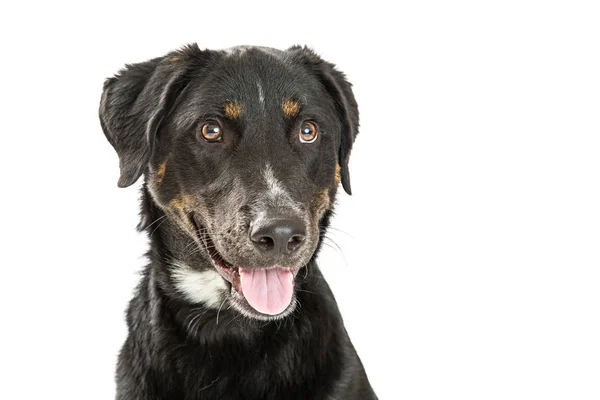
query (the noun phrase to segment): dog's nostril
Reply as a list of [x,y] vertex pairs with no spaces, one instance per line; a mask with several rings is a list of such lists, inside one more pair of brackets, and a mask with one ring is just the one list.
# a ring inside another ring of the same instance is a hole
[[274,247],[274,241],[271,237],[265,236],[261,237],[260,237],[257,243],[260,248],[265,251],[271,251]]
[[289,240],[287,244],[287,248],[290,252],[294,251],[301,245],[305,238],[303,235],[293,235]]

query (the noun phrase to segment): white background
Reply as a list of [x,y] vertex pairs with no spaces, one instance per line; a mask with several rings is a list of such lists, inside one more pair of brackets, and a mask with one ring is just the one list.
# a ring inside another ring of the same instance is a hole
[[326,248],[319,260],[335,293],[348,330],[380,399],[600,399],[600,14],[593,1],[402,2],[393,6],[374,1],[358,4],[326,2],[193,2],[189,3],[63,2],[5,2],[1,7],[0,160],[1,182],[0,399],[108,399],[114,396],[113,374],[117,352],[125,337],[124,311],[145,260],[146,239],[135,231],[138,209],[136,188],[117,189],[118,162],[99,125],[97,112],[103,80],[125,64],[142,61],[195,41],[207,49],[252,44],[284,48],[294,44],[308,44],[346,73],[354,85],[361,112],[361,129],[351,161],[353,197],[341,194],[331,236],[342,252]]

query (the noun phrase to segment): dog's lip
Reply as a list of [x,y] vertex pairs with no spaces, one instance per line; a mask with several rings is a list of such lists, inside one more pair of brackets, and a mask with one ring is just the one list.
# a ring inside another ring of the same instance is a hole
[[227,262],[220,253],[216,250],[215,245],[207,230],[199,219],[196,214],[192,214],[192,220],[196,232],[205,250],[209,256],[213,264],[222,277],[227,281],[237,290],[241,290],[239,272],[238,268]]

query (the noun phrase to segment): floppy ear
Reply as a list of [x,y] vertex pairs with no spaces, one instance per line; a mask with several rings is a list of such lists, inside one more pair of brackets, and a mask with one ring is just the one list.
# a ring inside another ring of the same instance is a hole
[[349,158],[353,143],[358,132],[359,124],[359,116],[358,107],[352,90],[352,86],[346,79],[344,74],[335,68],[334,64],[325,61],[313,51],[306,47],[295,46],[289,49],[292,52],[297,52],[304,58],[305,62],[317,75],[334,100],[337,112],[342,123],[342,133],[339,146],[338,161],[340,165],[342,186],[347,193],[351,196],[351,188],[349,170]]
[[197,45],[191,45],[180,50],[159,58],[127,66],[113,77],[105,81],[99,112],[101,125],[105,135],[119,156],[120,170],[119,187],[127,187],[136,182],[145,170],[152,153],[156,133],[162,121],[189,80],[188,75],[190,60],[201,53]]

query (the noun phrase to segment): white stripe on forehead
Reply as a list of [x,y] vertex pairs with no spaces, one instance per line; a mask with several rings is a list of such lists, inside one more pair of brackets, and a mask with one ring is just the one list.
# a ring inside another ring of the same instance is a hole
[[244,53],[251,48],[252,48],[252,46],[246,45],[238,45],[240,46],[235,46],[228,48],[222,50],[228,55],[240,55]]
[[267,186],[268,190],[268,198],[278,198],[280,197],[289,198],[289,194],[285,189],[282,184],[275,176],[272,168],[270,164],[266,162],[265,168],[263,172],[263,178]]
[[258,81],[257,84],[258,91],[259,97],[259,101],[261,105],[263,108],[264,110],[264,102],[265,100],[264,95],[263,88],[260,81]]
[[235,55],[242,55],[246,52],[251,49],[256,49],[262,51],[262,52],[276,57],[280,59],[285,59],[285,52],[281,50],[274,48],[262,46],[242,45],[238,45],[240,46],[235,46],[221,50],[230,56]]
[[282,182],[276,178],[274,171],[270,164],[266,162],[262,175],[263,182],[266,184],[266,190],[259,200],[260,205],[256,211],[265,211],[265,204],[268,208],[272,207],[279,210],[293,210],[296,212],[301,212],[302,206],[293,199],[291,194],[284,186]]

